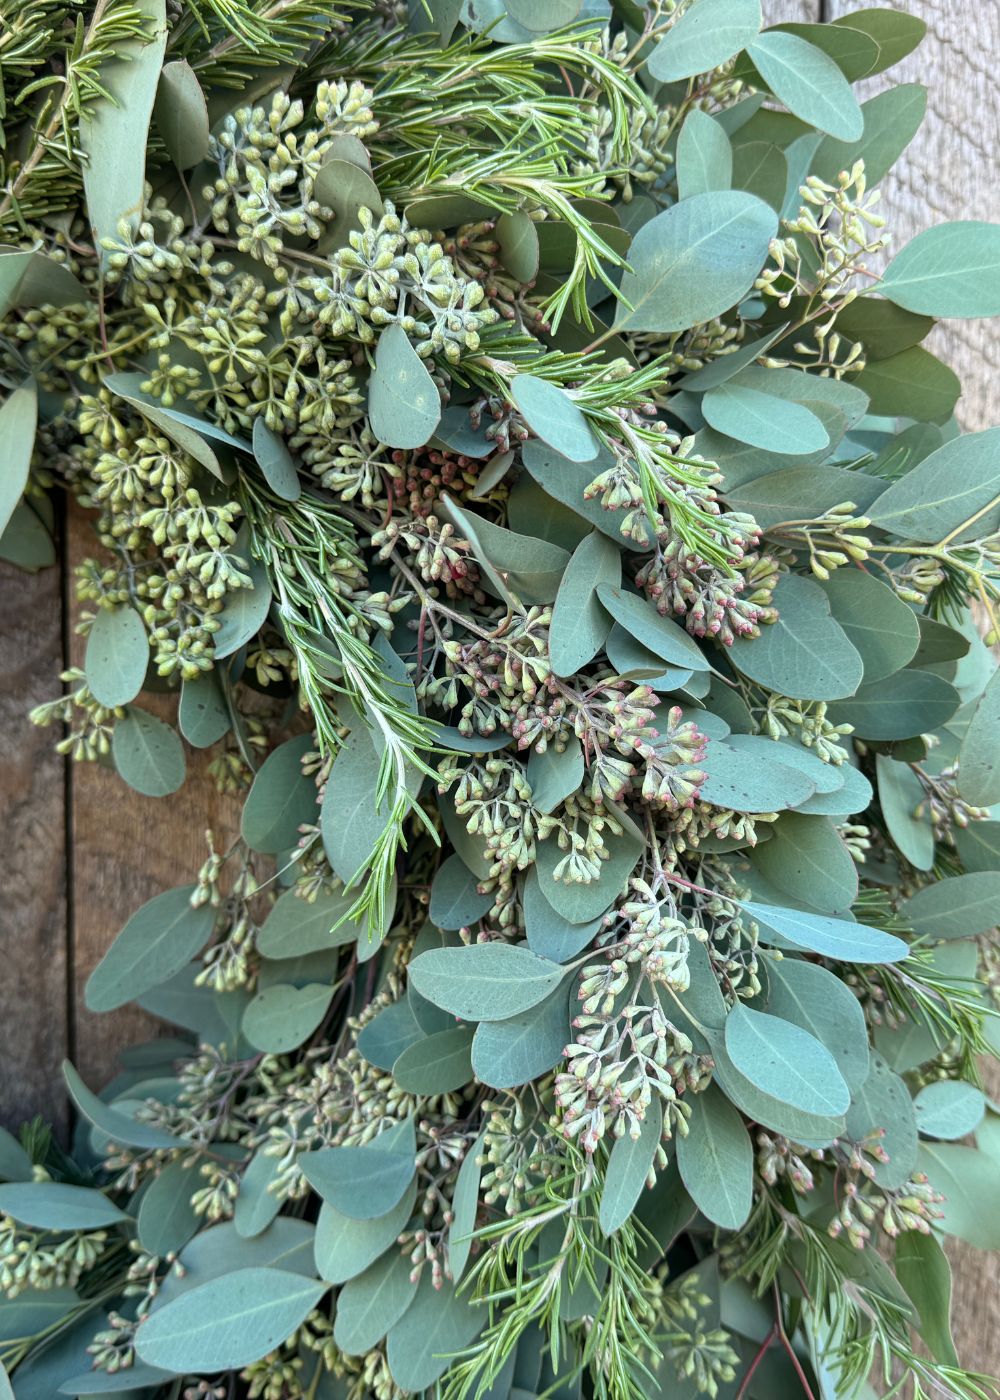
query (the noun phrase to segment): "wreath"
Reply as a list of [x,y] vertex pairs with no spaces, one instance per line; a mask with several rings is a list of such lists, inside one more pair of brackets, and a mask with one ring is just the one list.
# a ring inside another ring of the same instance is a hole
[[1000,229],[974,221],[937,224],[892,254],[877,187],[918,128],[926,94],[908,83],[859,103],[850,84],[889,68],[919,43],[924,25],[901,11],[859,10],[833,23],[762,26],[758,0],[377,0],[11,0],[4,16],[0,251],[0,556],[34,569],[53,562],[53,496],[69,492],[94,521],[95,553],[75,571],[86,660],[33,716],[75,760],[106,764],[168,815],[191,749],[210,750],[213,779],[243,801],[240,833],[209,834],[205,863],[133,914],[87,983],[91,1011],[137,1002],[170,1029],[122,1054],[122,1073],[100,1094],[68,1064],[65,1080],[80,1121],[69,1153],[37,1122],[0,1137],[0,1362],[0,1394],[379,1400],[426,1392],[439,1400],[868,1397],[870,1383],[905,1378],[913,1396],[986,1397],[997,1385],[962,1368],[951,1339],[945,1234],[996,1247],[1000,1126],[978,1080],[980,1056],[996,1052],[1000,855],[996,601],[1000,592],[1000,428],[961,436],[953,421],[959,381],[923,344],[936,318],[1000,315]]

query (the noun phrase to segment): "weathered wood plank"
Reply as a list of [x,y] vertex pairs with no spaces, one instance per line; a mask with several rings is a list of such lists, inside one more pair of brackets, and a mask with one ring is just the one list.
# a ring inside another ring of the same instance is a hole
[[37,729],[27,717],[32,706],[60,695],[63,660],[61,580],[58,567],[30,575],[0,563],[0,596],[3,600],[3,625],[0,629],[0,820],[4,835],[4,896],[0,904],[0,948],[3,958],[3,1015],[0,1019],[0,1121],[12,1128],[39,1113],[49,1119],[60,1133],[66,1130],[66,1110],[59,1065],[68,1051],[67,984],[67,904],[65,874],[65,762],[55,751],[58,731]]
[[[116,1057],[122,1048],[156,1032],[160,1025],[133,1006],[103,1016],[90,1013],[83,1004],[83,989],[88,976],[126,919],[144,902],[167,888],[191,882],[207,855],[205,832],[210,828],[224,849],[238,830],[240,803],[220,796],[208,773],[209,755],[187,749],[188,777],[180,792],[163,799],[143,797],[127,787],[112,769],[93,764],[75,765],[71,796],[69,860],[73,893],[74,1001],[76,1008],[75,1061],[86,1082],[98,1088],[114,1074]],[[67,546],[67,568],[100,551],[89,520],[84,512],[74,508],[70,515]],[[164,718],[174,718],[177,701],[172,697],[143,695],[142,706]],[[70,650],[75,665],[82,660],[84,640],[74,635]]]

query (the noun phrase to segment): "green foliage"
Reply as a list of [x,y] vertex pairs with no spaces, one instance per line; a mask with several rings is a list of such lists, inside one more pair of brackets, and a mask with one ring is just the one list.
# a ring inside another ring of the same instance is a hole
[[0,307],[3,557],[37,568],[53,558],[51,492],[69,490],[93,518],[96,550],[76,571],[86,663],[34,717],[62,727],[60,752],[107,763],[150,798],[178,791],[191,745],[242,810],[239,835],[132,916],[88,980],[87,1007],[106,1011],[136,999],[175,1030],[133,1050],[103,1095],[65,1068],[80,1124],[72,1160],[36,1125],[0,1139],[0,1363],[18,1395],[218,1392],[267,1400],[572,1397],[852,1395],[896,1367],[921,1395],[986,1396],[996,1385],[960,1369],[949,1330],[950,1280],[937,1233],[1000,1245],[991,1223],[1000,1129],[977,1081],[977,1058],[995,1047],[1000,861],[995,660],[1000,570],[996,429],[962,437],[951,422],[958,382],[921,344],[937,317],[997,312],[996,229],[974,222],[937,225],[883,264],[886,215],[874,189],[917,129],[927,95],[905,84],[858,104],[851,85],[910,53],[923,26],[898,10],[860,10],[831,25],[762,26],[758,1],[353,4],[209,0],[182,6],[42,0],[4,15]]

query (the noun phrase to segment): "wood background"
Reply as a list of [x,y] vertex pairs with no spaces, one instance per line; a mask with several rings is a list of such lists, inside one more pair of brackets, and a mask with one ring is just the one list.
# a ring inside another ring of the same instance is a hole
[[[81,639],[74,634],[73,568],[92,549],[89,525],[72,512],[61,524],[61,567],[29,577],[0,563],[0,793],[6,886],[0,898],[0,948],[4,957],[0,990],[0,1120],[15,1125],[39,1112],[65,1130],[66,1108],[58,1067],[68,1055],[94,1088],[112,1075],[117,1050],[152,1028],[148,1018],[133,1008],[98,1018],[84,1010],[81,993],[86,978],[123,922],[137,906],[165,888],[189,881],[205,857],[204,831],[210,825],[223,843],[238,816],[233,803],[219,798],[205,774],[204,755],[189,754],[189,779],[179,794],[164,800],[142,798],[98,765],[71,765],[53,753],[54,731],[34,729],[26,719],[31,706],[60,692],[59,671],[81,660]],[[1000,145],[1000,91],[993,73],[1000,50],[1000,2],[993,0],[762,0],[766,21],[834,19],[866,3],[890,4],[926,19],[930,31],[921,49],[873,85],[920,80],[930,89],[928,117],[908,153],[883,184],[883,206],[897,248],[928,224],[961,217],[1000,221],[1000,189],[996,161]],[[1000,1262],[962,1245],[952,1251],[956,1289],[956,1335],[964,1363],[992,1375],[1000,1375]],[[968,431],[1000,423],[1000,338],[990,322],[958,322],[936,329],[929,344],[960,373],[965,388],[958,415]]]

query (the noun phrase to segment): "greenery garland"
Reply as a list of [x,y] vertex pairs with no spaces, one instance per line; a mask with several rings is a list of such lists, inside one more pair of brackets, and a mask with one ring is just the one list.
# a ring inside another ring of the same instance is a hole
[[1000,430],[957,435],[957,380],[922,344],[936,317],[1000,314],[1000,229],[972,221],[935,226],[886,261],[877,187],[920,123],[924,90],[904,84],[859,105],[850,86],[910,53],[924,26],[897,10],[860,10],[833,24],[762,27],[758,0],[378,0],[10,0],[0,35],[2,556],[32,569],[52,562],[53,488],[91,509],[101,549],[77,570],[87,659],[34,720],[63,727],[60,751],[113,766],[138,792],[167,799],[185,780],[185,746],[211,750],[215,781],[244,799],[240,837],[130,919],[87,984],[95,1012],[136,1000],[174,1029],[122,1054],[123,1071],[100,1096],[65,1068],[80,1123],[70,1157],[37,1122],[0,1141],[0,1395],[250,1396],[274,1400],[554,1397],[870,1397],[878,1376],[914,1397],[994,1395],[996,1383],[962,1369],[951,1338],[944,1233],[996,1247],[1000,1126],[978,1083],[979,1057],[997,1051],[994,928],[1000,918],[1000,785],[994,607],[1000,588]]

